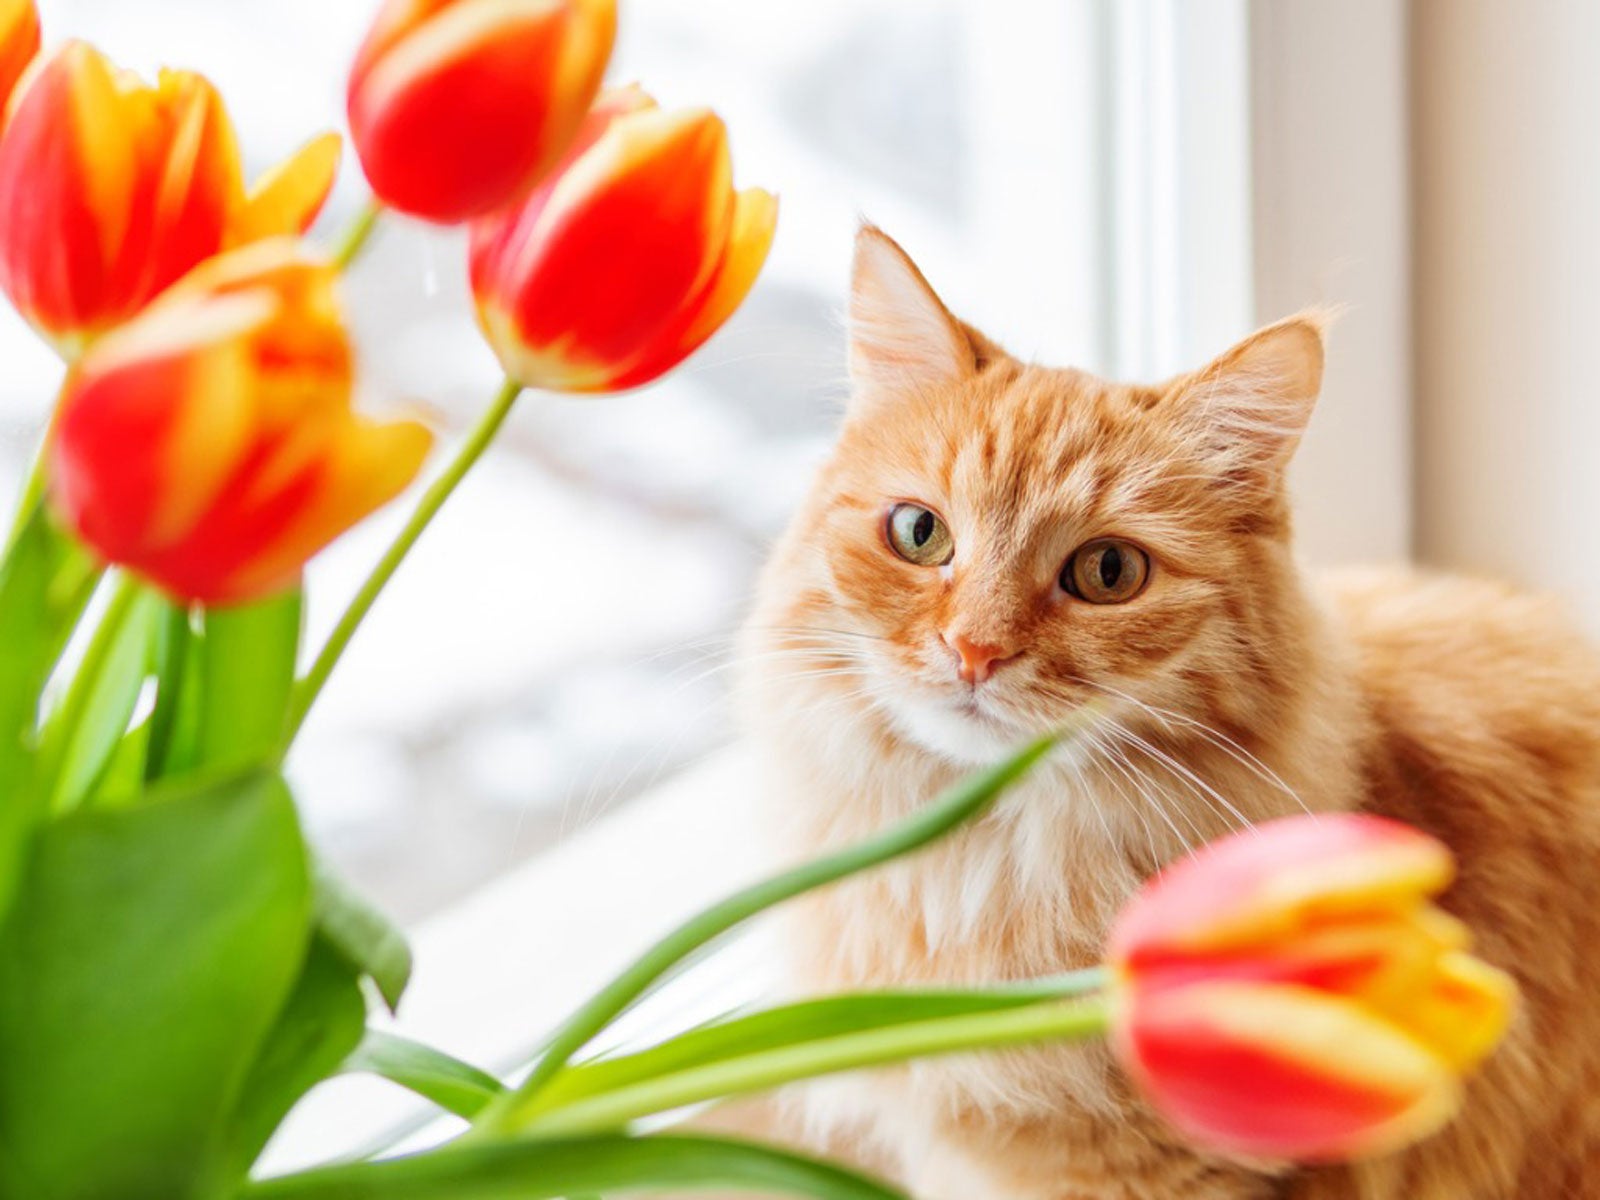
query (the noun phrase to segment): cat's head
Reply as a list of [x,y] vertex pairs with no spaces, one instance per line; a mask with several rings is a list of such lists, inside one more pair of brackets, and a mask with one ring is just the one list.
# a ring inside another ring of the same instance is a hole
[[[840,438],[766,583],[764,642],[821,664],[845,711],[865,703],[899,738],[963,764],[991,761],[1031,734],[1064,721],[1091,696],[1113,697],[1128,719],[1203,720],[1208,726],[1245,728],[1274,702],[1272,682],[1293,658],[1303,604],[1288,548],[1289,526],[1284,470],[1316,401],[1323,365],[1321,322],[1296,317],[1262,330],[1200,369],[1153,387],[1108,383],[1080,371],[1025,365],[951,315],[907,255],[882,232],[868,226],[858,236],[850,308],[851,403]],[[777,653],[769,670],[778,677],[794,666]]]

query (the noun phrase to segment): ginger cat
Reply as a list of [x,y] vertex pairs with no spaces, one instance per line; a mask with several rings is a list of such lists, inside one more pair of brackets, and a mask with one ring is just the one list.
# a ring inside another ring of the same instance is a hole
[[[1302,315],[1264,329],[1200,370],[1148,388],[1020,362],[950,314],[900,247],[870,226],[858,236],[850,313],[851,405],[836,449],[767,567],[745,639],[749,723],[769,774],[770,822],[786,849],[803,852],[867,835],[1096,696],[1108,707],[1078,751],[1037,771],[986,819],[912,861],[822,893],[797,909],[789,937],[797,988],[808,990],[1033,976],[1097,962],[1110,918],[1140,881],[1191,846],[1247,823],[1301,810],[1366,809],[1410,822],[1444,839],[1461,858],[1461,875],[1445,903],[1476,930],[1481,956],[1518,976],[1525,1001],[1511,1038],[1470,1086],[1464,1116],[1445,1132],[1393,1158],[1317,1170],[1224,1161],[1189,1149],[1140,1104],[1101,1047],[1062,1047],[923,1062],[900,1071],[829,1080],[803,1093],[799,1123],[774,1134],[885,1172],[921,1200],[1556,1199],[1600,1194],[1600,658],[1546,603],[1497,584],[1400,571],[1311,578],[1294,561],[1284,471],[1319,392],[1324,350],[1319,319]],[[1561,553],[1530,530],[1530,553]]]

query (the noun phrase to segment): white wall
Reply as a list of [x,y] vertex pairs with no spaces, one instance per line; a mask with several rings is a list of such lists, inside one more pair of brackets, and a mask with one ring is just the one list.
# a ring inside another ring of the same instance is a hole
[[1426,562],[1483,571],[1563,592],[1583,609],[1592,628],[1600,623],[1600,335],[1600,5],[1569,0],[1420,0],[1414,5],[1411,55],[1415,125],[1419,553]]
[[1270,322],[1309,305],[1330,304],[1345,308],[1332,331],[1323,396],[1294,467],[1299,545],[1314,564],[1407,558],[1413,543],[1412,407],[1405,5],[1397,0],[1253,0],[1250,7],[1255,294],[1257,323]]

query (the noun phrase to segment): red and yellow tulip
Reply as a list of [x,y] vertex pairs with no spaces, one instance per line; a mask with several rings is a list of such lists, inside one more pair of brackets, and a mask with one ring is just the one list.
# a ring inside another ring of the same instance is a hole
[[8,99],[19,78],[40,49],[41,31],[37,10],[33,0],[0,0],[0,128],[4,127]]
[[353,142],[374,192],[384,205],[439,223],[459,223],[509,204],[533,187],[561,156],[597,94],[615,37],[616,0],[388,0],[356,56],[348,83],[347,104]]
[[1443,844],[1406,826],[1362,815],[1325,815],[1286,819],[1215,843],[1165,871],[1124,911],[1113,934],[1110,953],[1120,992],[1113,1023],[1115,1046],[1152,1102],[1176,1128],[1200,1144],[1234,1155],[1273,1160],[1329,1161],[1379,1154],[1428,1135],[1451,1118],[1459,1105],[1463,1078],[1500,1040],[1514,1004],[1515,988],[1510,978],[1470,955],[1465,927],[1427,901],[1450,883],[1454,862]]
[[57,511],[101,557],[137,571],[176,597],[213,604],[249,600],[292,584],[304,563],[328,542],[401,491],[416,474],[430,445],[430,434],[414,421],[375,422],[352,411],[352,352],[335,298],[336,270],[289,239],[272,239],[218,257],[188,275],[131,322],[102,338],[74,365],[64,389],[51,454],[51,499]]
[[339,158],[339,139],[330,133],[316,139],[246,192],[234,129],[216,90],[201,75],[165,70],[152,88],[81,41],[63,46],[26,81],[14,101],[0,150],[0,285],[21,313],[70,358],[95,337],[137,313],[149,300],[204,259],[224,249],[273,235],[303,232],[317,214],[331,188]]
[[481,325],[508,375],[529,386],[572,392],[619,391],[646,383],[675,366],[715,332],[742,302],[765,261],[775,229],[777,201],[760,188],[735,193],[725,125],[708,109],[665,111],[638,89],[610,91],[595,106],[562,166],[519,205],[473,224],[471,240],[471,278]]

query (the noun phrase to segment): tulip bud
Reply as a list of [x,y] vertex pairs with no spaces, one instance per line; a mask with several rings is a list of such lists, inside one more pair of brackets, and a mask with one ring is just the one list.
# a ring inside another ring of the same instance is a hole
[[25,84],[15,99],[0,154],[0,286],[24,316],[70,358],[97,335],[132,316],[160,291],[219,249],[267,236],[304,232],[331,189],[340,151],[334,134],[318,138],[246,194],[234,130],[217,92],[201,75],[163,70],[153,89],[78,41],[61,48]]
[[1119,984],[1112,1042],[1153,1105],[1182,1133],[1207,1148],[1247,1158],[1314,1162],[1351,1159],[1390,1151],[1431,1134],[1454,1116],[1460,1104],[1462,1077],[1493,1048],[1505,1031],[1516,994],[1512,979],[1469,955],[1466,929],[1426,901],[1449,885],[1454,864],[1444,845],[1407,826],[1363,815],[1322,815],[1275,821],[1213,844],[1162,872],[1125,910],[1112,934],[1111,959]]
[[107,561],[127,566],[181,599],[213,604],[250,600],[292,584],[306,561],[332,539],[401,491],[417,473],[432,439],[415,421],[375,422],[352,412],[352,354],[334,295],[336,270],[324,260],[310,258],[288,238],[258,243],[212,259],[164,294],[139,317],[102,338],[75,364],[65,385],[51,449],[51,502],[71,527]]
[[733,192],[726,130],[719,117],[705,109],[665,112],[636,88],[603,95],[561,167],[521,204],[473,224],[470,249],[471,279],[481,324],[507,375],[529,386],[569,392],[615,392],[647,383],[678,364],[716,331],[742,302],[765,261],[774,234],[777,201],[762,189]]
[[8,98],[24,70],[39,51],[41,32],[38,14],[33,0],[0,0],[0,129],[4,128]]
[[616,0],[387,0],[359,51],[348,80],[347,105],[353,142],[373,191],[385,205],[439,223],[459,223],[509,204],[533,187],[561,156],[598,92],[616,33]]

